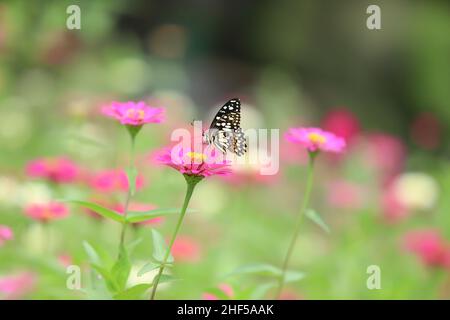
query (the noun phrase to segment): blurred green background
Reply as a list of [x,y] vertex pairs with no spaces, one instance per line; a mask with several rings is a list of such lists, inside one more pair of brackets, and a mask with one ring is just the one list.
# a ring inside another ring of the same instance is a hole
[[[144,127],[137,140],[138,166],[147,183],[136,195],[136,201],[162,207],[180,207],[184,196],[184,180],[178,172],[156,166],[149,160],[152,152],[168,143],[172,129],[189,126],[192,119],[208,120],[220,104],[237,95],[243,102],[243,128],[280,128],[280,137],[291,126],[320,126],[348,137],[348,153],[338,158],[322,155],[318,164],[312,206],[330,227],[329,235],[306,218],[290,268],[304,272],[306,278],[286,286],[285,298],[304,299],[433,299],[450,297],[449,264],[431,263],[423,258],[441,246],[450,251],[449,149],[450,97],[450,4],[446,1],[233,1],[11,1],[0,2],[0,224],[12,228],[15,238],[0,245],[0,280],[25,272],[33,276],[18,298],[43,299],[108,298],[98,293],[92,296],[65,288],[67,276],[62,257],[84,267],[82,286],[87,287],[90,282],[86,256],[82,244],[85,239],[116,255],[120,227],[113,222],[92,218],[82,209],[71,205],[69,217],[44,225],[33,221],[22,212],[32,203],[53,199],[101,197],[123,202],[124,193],[97,195],[83,182],[59,185],[28,177],[24,167],[34,158],[64,156],[73,160],[85,174],[126,166],[129,139],[125,130],[99,113],[99,106],[108,101],[144,100],[167,109],[167,122]],[[232,298],[269,298],[272,294],[263,290],[270,278],[259,275],[225,276],[236,268],[249,263],[269,263],[279,267],[288,245],[303,193],[306,167],[301,147],[280,142],[280,172],[274,177],[260,177],[252,170],[238,171],[235,181],[212,178],[200,183],[190,206],[198,211],[188,215],[180,233],[185,242],[173,271],[181,280],[161,286],[160,299],[201,299],[225,282],[233,288]],[[143,237],[132,256],[136,269],[152,256],[150,226],[134,227],[127,240]],[[432,230],[442,241],[405,250],[404,236],[417,229]],[[66,8],[74,3],[81,7],[81,30],[66,29]],[[368,30],[366,8],[375,3],[381,7],[382,30]],[[381,267],[381,290],[369,290],[366,285],[368,265]],[[171,216],[155,227],[168,237],[177,221]]]

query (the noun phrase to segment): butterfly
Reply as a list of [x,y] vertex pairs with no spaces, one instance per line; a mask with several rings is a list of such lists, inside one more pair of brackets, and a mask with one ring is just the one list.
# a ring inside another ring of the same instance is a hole
[[247,150],[247,145],[245,136],[240,124],[240,117],[241,106],[239,98],[233,98],[227,102],[219,109],[212,122],[209,129],[203,132],[203,141],[208,144],[212,144],[224,154],[229,150],[239,156],[241,156],[245,154]]

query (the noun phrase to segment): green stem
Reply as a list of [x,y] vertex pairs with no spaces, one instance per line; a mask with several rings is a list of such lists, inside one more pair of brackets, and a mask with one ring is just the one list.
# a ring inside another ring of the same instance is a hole
[[[127,219],[129,205],[132,197],[132,184],[134,184],[137,182],[133,181],[128,181],[128,188],[124,206],[124,212],[123,214],[126,221],[126,217]],[[120,257],[120,252],[122,252],[121,247],[122,249],[124,245],[126,230],[128,225],[127,221],[122,223],[122,228],[120,236],[120,240],[118,253],[118,257]],[[135,136],[130,134],[131,138],[130,159],[131,166],[135,167]]]
[[168,259],[170,255],[172,247],[174,243],[179,230],[181,226],[190,200],[196,185],[201,179],[196,179],[192,177],[185,176],[187,183],[187,189],[182,209],[179,217],[173,234],[163,260],[159,268],[158,274],[156,276],[153,282],[153,286],[150,298],[150,300],[154,300],[159,282],[162,275]]
[[283,264],[282,268],[282,272],[279,278],[278,286],[276,292],[275,298],[279,300],[284,285],[285,279],[286,274],[289,262],[293,253],[295,245],[297,241],[304,213],[308,207],[309,200],[312,188],[313,182],[314,161],[317,153],[310,152],[309,155],[310,155],[308,169],[305,194],[298,217],[296,222],[293,236],[288,248]]

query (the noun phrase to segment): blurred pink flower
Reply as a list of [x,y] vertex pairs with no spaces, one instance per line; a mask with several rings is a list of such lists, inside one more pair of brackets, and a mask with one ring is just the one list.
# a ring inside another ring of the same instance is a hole
[[78,166],[72,161],[65,157],[56,157],[54,158],[39,158],[31,161],[27,164],[26,168],[26,172],[30,177],[39,178],[44,178],[56,183],[70,183],[75,181],[79,176],[80,170]]
[[0,246],[2,246],[5,242],[13,239],[13,232],[11,228],[7,226],[3,225],[0,225]]
[[322,151],[339,153],[344,151],[346,144],[345,140],[337,136],[330,132],[326,132],[319,128],[290,128],[284,137],[290,142],[297,143],[302,145],[310,152]]
[[344,209],[356,209],[361,208],[364,204],[366,200],[366,194],[365,189],[361,186],[355,183],[343,180],[336,180],[329,183],[327,187],[327,200],[328,204],[332,207]]
[[24,210],[25,214],[31,218],[43,222],[47,222],[53,220],[60,219],[68,216],[69,212],[68,208],[64,204],[56,202],[51,202],[44,204],[31,204],[27,206]]
[[16,274],[0,277],[0,298],[8,300],[15,300],[24,298],[28,294],[33,291],[36,283],[36,277],[33,273],[27,272],[22,272]]
[[393,136],[385,134],[372,134],[367,136],[368,149],[367,162],[378,170],[382,177],[384,182],[388,182],[391,178],[402,170],[406,155],[406,150],[403,142],[399,139]]
[[[118,191],[127,191],[129,186],[127,177],[126,173],[122,170],[110,169],[112,170],[106,170],[93,174],[90,178],[90,186],[94,189],[99,192],[108,193]],[[144,180],[142,175],[138,175],[136,179],[136,188],[137,190],[141,189],[144,185]]]
[[410,131],[411,136],[414,142],[421,147],[428,150],[432,150],[437,148],[440,145],[442,136],[442,130],[441,125],[438,119],[434,114],[425,112],[418,115],[411,124]]
[[230,164],[228,161],[224,160],[220,153],[214,149],[209,152],[204,151],[200,153],[191,151],[189,148],[185,150],[181,147],[177,149],[173,148],[165,148],[156,154],[156,159],[157,163],[169,166],[182,173],[191,176],[206,177],[216,175],[226,175],[231,173]]
[[164,116],[164,108],[157,108],[148,106],[145,102],[141,101],[137,102],[130,101],[126,102],[118,102],[114,101],[108,105],[107,105],[102,108],[102,113],[108,116],[119,120],[121,124],[126,125],[136,126],[140,126],[147,123],[162,123]]
[[178,236],[173,245],[171,251],[171,253],[176,261],[189,262],[196,262],[200,260],[201,256],[201,250],[200,246],[197,241],[190,237],[181,235],[182,236]]
[[359,135],[360,131],[360,125],[358,120],[355,115],[348,110],[339,108],[340,109],[335,109],[328,112],[323,120],[322,126],[325,130],[335,134],[336,135],[343,138],[347,143],[351,143],[355,137]]
[[443,238],[438,230],[432,229],[422,229],[420,230],[411,231],[404,236],[404,246],[406,250],[417,255],[422,262],[427,266],[434,267],[439,267],[450,268],[450,246],[447,241]]
[[[153,210],[157,208],[155,205],[136,202],[133,202],[129,204],[128,211],[131,212],[131,211],[136,212],[143,212]],[[157,217],[148,220],[136,223],[138,225],[149,225],[154,226],[160,224],[164,221],[164,217]],[[114,207],[114,210],[121,214],[125,213],[124,212],[124,207],[122,204],[118,204],[118,205]]]
[[64,267],[67,267],[73,264],[73,259],[71,255],[66,253],[62,253],[64,254],[60,254],[57,258],[58,262]]
[[[234,294],[233,290],[231,286],[225,283],[218,285],[218,288],[223,292],[225,296],[231,299],[233,299],[232,298]],[[202,294],[203,300],[221,300],[217,295],[210,293],[206,292]]]
[[389,185],[382,190],[381,203],[382,210],[383,216],[387,222],[394,223],[398,222],[404,219],[409,216],[410,212],[400,199],[399,200],[392,185]]

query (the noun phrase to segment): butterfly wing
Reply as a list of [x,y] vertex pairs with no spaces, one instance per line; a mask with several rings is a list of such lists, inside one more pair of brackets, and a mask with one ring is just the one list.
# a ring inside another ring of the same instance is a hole
[[240,128],[240,114],[241,106],[239,98],[234,98],[225,103],[219,110],[215,116],[210,126],[210,129],[222,130],[227,131],[232,131],[236,129]]
[[217,149],[224,153],[228,150],[235,153],[239,156],[243,155],[247,151],[247,146],[245,136],[240,126],[240,115],[241,107],[239,98],[235,98],[230,100],[222,106],[215,116],[210,126],[209,130],[214,137],[212,141]]
[[247,150],[247,145],[245,136],[243,131],[242,128],[239,128],[235,130],[234,129],[234,133],[232,137],[233,138],[232,143],[232,149],[231,149],[236,155],[241,156],[245,154]]

